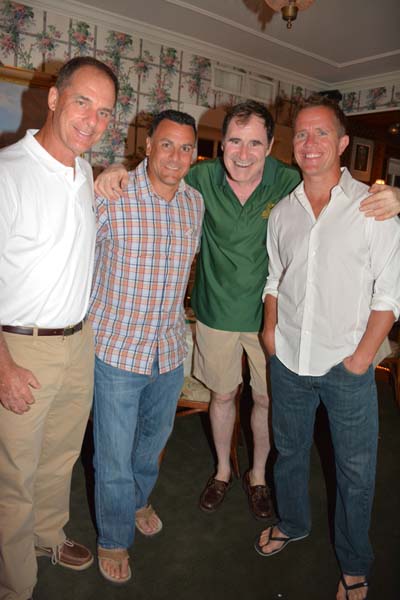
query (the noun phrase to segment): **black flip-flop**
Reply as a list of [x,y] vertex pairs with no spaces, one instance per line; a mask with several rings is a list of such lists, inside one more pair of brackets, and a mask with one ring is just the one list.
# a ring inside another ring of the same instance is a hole
[[[350,585],[345,582],[344,576],[341,576],[341,581],[346,593],[346,599],[349,600],[348,592],[357,589],[364,588],[369,586],[369,584],[367,580],[353,584]],[[368,595],[368,592],[365,598],[366,599]]]
[[[296,537],[288,537],[274,536],[272,535],[273,527],[270,527],[270,534],[268,538],[267,543],[261,546],[259,542],[260,538],[260,534],[256,539],[254,545],[255,549],[259,555],[265,557],[269,557],[276,554],[280,552],[291,542],[299,541],[306,538],[309,534],[304,535]],[[265,548],[271,541],[275,541],[284,542],[281,547],[268,553],[263,552],[262,548]]]

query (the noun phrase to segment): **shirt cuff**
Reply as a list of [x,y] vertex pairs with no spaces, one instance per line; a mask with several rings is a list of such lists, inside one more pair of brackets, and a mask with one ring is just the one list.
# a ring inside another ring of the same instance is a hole
[[400,307],[398,303],[389,297],[379,296],[381,297],[373,297],[371,304],[371,310],[380,311],[392,311],[396,321],[399,317],[400,313]]
[[272,288],[266,286],[263,291],[262,296],[262,302],[264,302],[266,295],[270,295],[276,298],[278,297],[278,292],[276,289]]

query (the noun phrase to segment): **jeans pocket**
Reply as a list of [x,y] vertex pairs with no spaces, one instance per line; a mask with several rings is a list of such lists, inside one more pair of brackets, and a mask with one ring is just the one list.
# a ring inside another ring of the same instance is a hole
[[351,371],[345,366],[344,362],[343,360],[340,364],[343,370],[348,374],[354,377],[359,378],[363,377],[364,376],[369,372],[370,366],[367,369],[367,370],[362,373],[355,373]]

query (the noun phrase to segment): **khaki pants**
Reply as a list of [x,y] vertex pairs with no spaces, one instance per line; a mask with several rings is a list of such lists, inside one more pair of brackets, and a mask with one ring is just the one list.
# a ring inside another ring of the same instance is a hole
[[69,500],[72,469],[79,455],[92,401],[94,352],[91,326],[86,322],[81,331],[64,338],[60,336],[26,336],[7,333],[3,334],[16,363],[32,371],[41,384],[41,390],[32,390],[36,401],[27,413],[18,415],[7,410],[0,404],[0,600],[25,600],[31,596],[37,577],[37,566],[34,545],[53,547],[63,543],[65,536],[63,529],[69,518]]

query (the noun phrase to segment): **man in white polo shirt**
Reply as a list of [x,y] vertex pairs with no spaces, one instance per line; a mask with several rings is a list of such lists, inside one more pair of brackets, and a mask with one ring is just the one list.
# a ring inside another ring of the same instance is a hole
[[79,156],[99,140],[107,127],[114,107],[118,88],[116,77],[107,66],[93,58],[81,57],[70,60],[61,70],[56,85],[49,90],[47,119],[41,131],[29,131],[21,141],[0,152],[1,199],[0,204],[0,563],[0,596],[2,600],[25,600],[31,598],[37,575],[36,555],[48,555],[56,564],[76,570],[82,570],[92,565],[93,557],[87,548],[66,538],[63,528],[69,517],[69,496],[72,468],[79,454],[92,399],[94,353],[90,325],[84,321],[88,305],[92,277],[95,234],[95,216],[93,208],[93,184],[91,166]]

